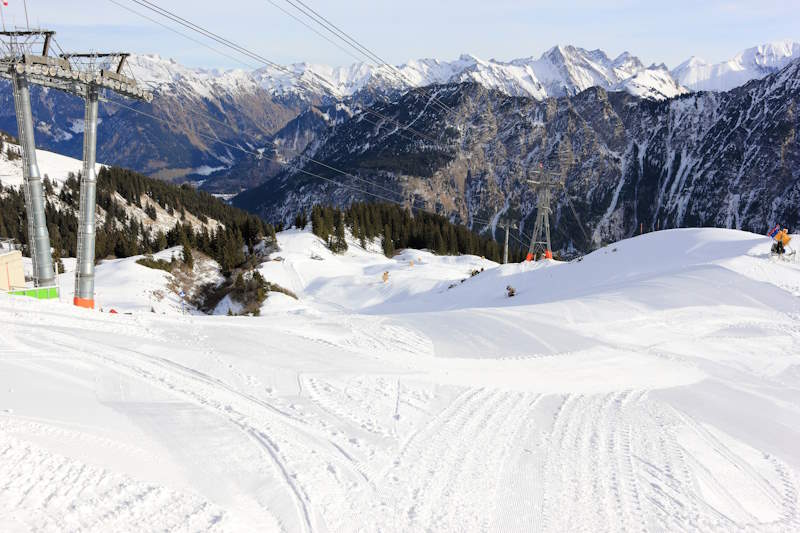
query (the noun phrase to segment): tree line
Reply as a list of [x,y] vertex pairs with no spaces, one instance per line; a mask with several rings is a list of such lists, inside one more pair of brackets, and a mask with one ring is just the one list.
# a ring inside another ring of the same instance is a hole
[[[247,253],[265,238],[275,242],[275,227],[256,216],[234,207],[203,191],[199,191],[188,185],[177,186],[118,167],[103,167],[97,176],[97,204],[106,214],[96,230],[96,259],[151,254],[176,245],[194,248],[217,260],[225,274],[245,263]],[[502,261],[502,245],[490,237],[475,232],[442,216],[424,212],[414,212],[397,204],[356,202],[345,209],[317,205],[312,208],[310,217],[304,212],[297,214],[295,225],[303,228],[310,222],[315,234],[326,241],[331,250],[340,253],[347,249],[346,230],[365,248],[368,242],[379,238],[386,256],[391,257],[397,250],[406,248],[425,249],[440,255],[468,254],[482,256],[494,261]],[[75,257],[77,248],[80,175],[71,174],[59,191],[48,178],[44,179],[46,218],[56,262],[62,257]],[[0,181],[0,237],[12,237],[27,247],[28,239],[25,199],[21,188],[5,186]],[[151,229],[125,208],[134,205],[143,210],[147,218],[158,221],[156,205],[179,220],[166,231]],[[512,245],[509,250],[510,261],[522,261],[525,251]],[[202,227],[193,226],[187,219],[189,213],[203,223]],[[207,225],[210,217],[222,225],[210,230]]]
[[[97,260],[112,257],[119,258],[158,252],[166,248],[182,244],[199,250],[218,261],[224,272],[228,272],[245,261],[245,248],[251,249],[264,238],[275,239],[275,228],[256,216],[228,205],[211,195],[186,185],[176,186],[125,169],[104,167],[98,174],[97,189],[97,204],[105,213],[104,222],[97,227],[95,254]],[[56,262],[60,257],[75,257],[77,249],[80,175],[71,174],[58,192],[49,179],[44,179],[46,219]],[[27,247],[28,238],[25,199],[21,188],[5,187],[0,182],[0,236],[14,238]],[[135,205],[143,209],[149,218],[157,221],[156,204],[169,213],[178,216],[179,220],[166,232],[149,228],[140,220],[130,215],[116,193],[128,206]],[[202,228],[195,227],[187,221],[186,214],[192,214],[204,224]],[[211,231],[207,225],[210,216],[222,224]]]
[[[484,257],[497,262],[502,261],[503,246],[492,238],[476,233],[463,225],[451,223],[446,217],[426,212],[414,212],[395,203],[375,203],[357,202],[342,210],[334,207],[317,205],[312,208],[310,220],[314,234],[326,241],[332,251],[339,253],[346,251],[345,228],[365,247],[368,241],[380,238],[385,256],[391,257],[397,250],[406,248],[425,249],[440,255],[470,254]],[[521,261],[525,255],[522,249],[509,245],[509,261]],[[302,212],[295,217],[295,226],[304,228],[308,221],[307,213]]]

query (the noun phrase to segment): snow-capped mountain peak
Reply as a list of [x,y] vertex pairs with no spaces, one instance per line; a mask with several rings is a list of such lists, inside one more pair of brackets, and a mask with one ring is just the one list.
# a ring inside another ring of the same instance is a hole
[[200,96],[209,97],[215,92],[229,93],[238,90],[248,91],[255,89],[255,83],[249,71],[242,69],[221,70],[217,69],[191,68],[184,66],[170,58],[164,58],[156,54],[140,55],[136,54],[129,57],[127,64],[130,72],[138,83],[147,86],[156,91],[174,91],[176,87],[181,86],[186,90],[195,92]]
[[682,94],[686,94],[690,91],[676,82],[664,64],[656,65],[654,64],[617,84],[614,88],[616,90],[623,90],[640,97],[655,100],[661,100]]
[[693,56],[671,71],[672,76],[679,84],[694,90],[726,91],[743,84],[752,79],[760,78],[777,71],[784,67],[794,59],[800,57],[800,43],[787,40],[769,43],[749,48],[735,55],[732,59],[715,64],[710,64],[704,60]]
[[[278,68],[270,66],[252,70],[235,69],[222,71],[216,69],[188,68],[172,60],[155,55],[133,56],[129,62],[135,78],[154,89],[175,91],[179,85],[204,97],[225,92],[263,89],[276,96],[324,97],[347,98],[367,89],[386,94],[415,86],[470,81],[516,96],[527,96],[539,99],[577,93],[592,86],[611,89],[647,69],[637,57],[625,51],[612,60],[601,49],[589,50],[569,45],[556,45],[537,57],[518,58],[507,62],[495,59],[486,60],[464,52],[456,60],[447,61],[433,58],[413,59],[395,67],[381,66],[359,63],[342,66],[332,66],[309,63],[297,63]],[[661,98],[680,93],[665,89],[677,84],[660,84],[654,91],[643,91]],[[655,76],[645,76],[641,79],[651,79]]]
[[773,67],[781,68],[794,58],[800,56],[800,43],[789,40],[776,41],[747,49],[739,53],[733,60],[741,65],[756,65],[760,67],[770,69]]
[[302,98],[332,97],[336,99],[347,98],[366,90],[376,93],[389,94],[415,86],[471,81],[516,96],[539,98],[576,94],[594,85],[610,90],[626,90],[640,96],[653,99],[669,98],[693,90],[727,90],[778,70],[800,55],[800,43],[786,40],[748,48],[727,61],[713,65],[694,55],[670,71],[662,64],[645,66],[639,58],[626,50],[612,59],[602,49],[589,50],[570,45],[557,44],[538,57],[532,56],[505,61],[480,58],[467,52],[450,61],[433,58],[413,59],[395,67],[379,66],[364,63],[336,66],[308,63],[295,63],[282,68],[266,67],[253,70],[240,69],[222,70],[185,67],[173,60],[154,55],[132,55],[129,64],[135,78],[157,91],[190,91],[201,97],[262,89],[276,96],[298,96]]

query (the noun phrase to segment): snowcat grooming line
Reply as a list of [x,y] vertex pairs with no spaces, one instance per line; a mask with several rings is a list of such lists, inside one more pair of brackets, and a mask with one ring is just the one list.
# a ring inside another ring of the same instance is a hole
[[[33,120],[30,103],[29,82],[79,96],[85,100],[83,164],[80,187],[80,206],[74,305],[94,309],[94,284],[96,184],[96,150],[98,106],[101,90],[107,89],[124,97],[151,103],[153,97],[151,93],[139,87],[134,79],[122,74],[129,53],[63,53],[59,56],[50,56],[50,49],[56,32],[46,30],[0,31],[0,77],[12,79],[20,142],[24,163],[23,168],[24,184],[35,286],[53,285],[55,281],[50,243],[44,211],[44,195],[40,173],[36,159]],[[108,65],[118,59],[117,68],[110,69]],[[41,53],[32,53],[41,43]]]

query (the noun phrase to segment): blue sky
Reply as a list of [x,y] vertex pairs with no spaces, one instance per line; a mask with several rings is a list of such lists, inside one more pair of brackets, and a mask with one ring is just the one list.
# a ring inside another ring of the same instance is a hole
[[[800,0],[643,2],[631,0],[526,1],[432,0],[303,0],[391,63],[401,63],[411,58],[430,57],[452,59],[463,53],[502,60],[539,55],[554,44],[572,44],[590,49],[599,48],[614,56],[627,50],[648,63],[665,63],[671,68],[694,54],[712,62],[728,59],[743,48],[784,38],[800,41]],[[130,51],[161,54],[191,66],[228,67],[242,66],[130,13],[107,0],[27,0],[30,22],[55,29],[60,43],[65,49]],[[352,58],[308,30],[265,0],[152,0],[158,4],[281,63],[304,61],[341,65],[353,62]],[[3,10],[6,24],[25,25],[22,0],[8,0],[10,5]],[[128,0],[114,0],[141,12],[147,11]],[[271,0],[290,9],[284,0]]]

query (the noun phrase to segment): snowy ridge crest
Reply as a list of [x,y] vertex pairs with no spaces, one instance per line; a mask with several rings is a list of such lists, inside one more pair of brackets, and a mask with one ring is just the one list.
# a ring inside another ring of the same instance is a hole
[[692,90],[726,91],[741,85],[753,79],[761,78],[778,71],[795,59],[800,58],[800,43],[791,41],[777,41],[746,49],[727,61],[715,64],[710,64],[700,58],[693,56],[670,72],[673,78],[682,85]]
[[250,92],[261,88],[276,96],[324,97],[347,98],[364,91],[390,93],[410,87],[459,82],[475,82],[512,96],[523,96],[541,99],[574,94],[593,86],[627,91],[628,87],[624,82],[644,73],[635,84],[634,93],[659,100],[687,92],[670,78],[670,74],[655,66],[645,67],[638,58],[625,51],[613,60],[600,50],[591,51],[576,47],[559,45],[547,50],[540,58],[528,57],[505,62],[493,59],[486,60],[465,53],[451,62],[430,58],[411,60],[392,71],[387,66],[376,66],[360,63],[337,67],[308,63],[295,63],[284,68],[266,67],[250,71],[239,69],[225,70],[189,68],[157,55],[141,55],[133,57],[130,63],[136,79],[158,91],[176,91],[181,87],[207,99],[215,94]]
[[670,71],[664,64],[645,66],[639,58],[626,51],[612,59],[601,49],[590,50],[568,45],[556,45],[538,57],[519,58],[507,62],[494,59],[485,60],[470,54],[463,54],[452,62],[431,58],[411,60],[394,68],[358,63],[342,66],[307,63],[295,63],[282,68],[266,67],[253,70],[236,69],[226,70],[189,68],[157,55],[134,56],[130,62],[135,78],[157,90],[187,91],[209,99],[212,95],[249,93],[262,89],[277,97],[298,97],[309,99],[324,97],[347,98],[363,92],[390,94],[414,86],[463,82],[474,82],[510,95],[540,99],[576,94],[594,85],[609,90],[623,90],[640,97],[661,100],[696,90],[726,91],[752,80],[775,72],[800,56],[800,42],[776,41],[743,50],[730,60],[714,65],[694,56]]

